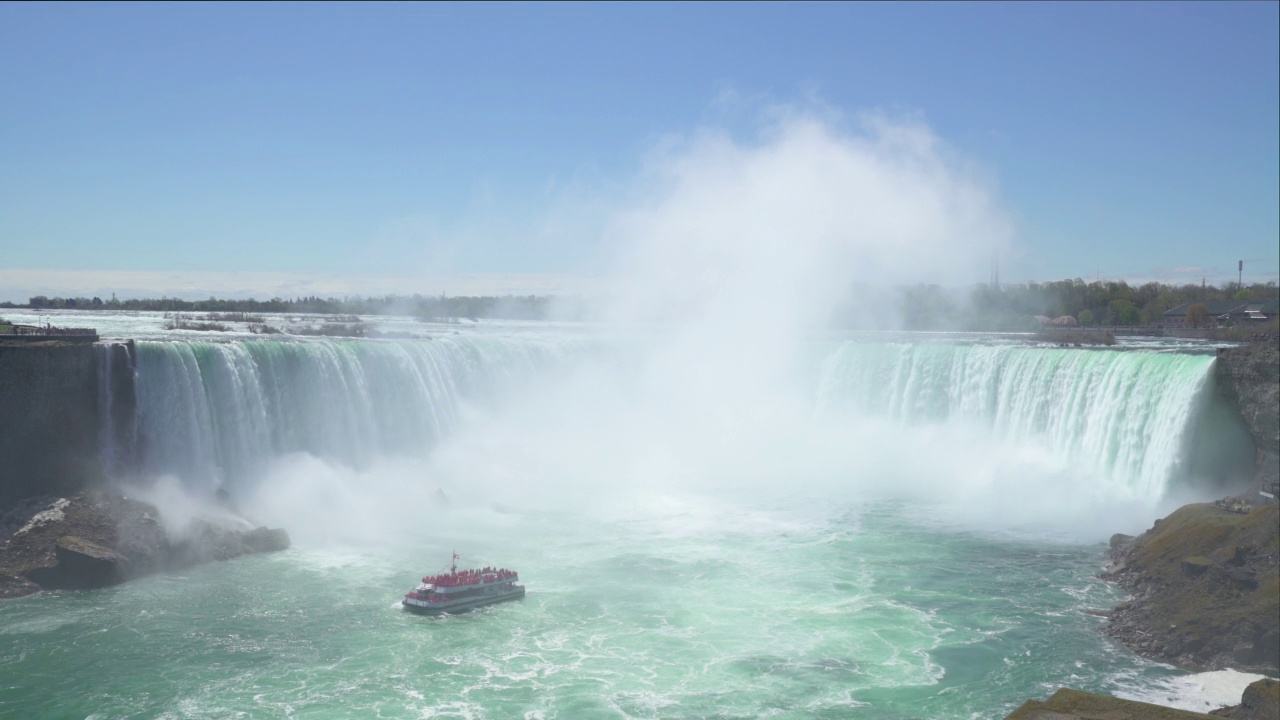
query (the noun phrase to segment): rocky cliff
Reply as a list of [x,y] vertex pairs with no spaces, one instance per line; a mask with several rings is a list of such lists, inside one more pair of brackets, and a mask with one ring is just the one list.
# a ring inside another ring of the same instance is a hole
[[19,499],[40,494],[62,494],[71,492],[100,477],[99,450],[99,381],[97,353],[93,344],[49,342],[0,345],[0,510]]
[[0,340],[0,511],[8,508],[23,498],[45,495],[68,495],[95,484],[103,477],[102,441],[110,440],[115,447],[127,448],[133,445],[130,437],[135,415],[132,343],[114,344],[50,341],[11,343]]
[[1192,504],[1179,509],[1137,538],[1113,537],[1112,563],[1102,577],[1117,583],[1132,595],[1112,612],[1104,631],[1140,654],[1187,668],[1245,670],[1275,676],[1280,674],[1280,509],[1274,505],[1258,507],[1243,515],[1213,504]]
[[1215,378],[1218,391],[1233,406],[1238,409],[1252,438],[1255,449],[1255,490],[1276,482],[1280,477],[1280,350],[1274,343],[1254,343],[1247,346],[1219,349],[1215,366]]
[[[1111,563],[1102,575],[1128,591],[1131,597],[1111,611],[1104,631],[1141,655],[1191,669],[1234,669],[1280,675],[1280,508],[1273,505],[1252,508],[1248,513],[1232,512],[1233,505],[1193,504],[1179,509],[1136,538],[1122,534],[1112,537]],[[1233,410],[1238,410],[1254,445],[1253,486],[1246,495],[1251,502],[1258,502],[1257,490],[1274,486],[1280,471],[1280,352],[1275,344],[1256,344],[1218,350],[1214,381],[1217,390]],[[1029,701],[1006,720],[1083,720],[1090,718],[1166,720],[1210,716],[1065,689],[1045,701]],[[1213,716],[1250,720],[1280,719],[1280,683],[1265,679],[1248,687],[1239,706],[1215,711]]]

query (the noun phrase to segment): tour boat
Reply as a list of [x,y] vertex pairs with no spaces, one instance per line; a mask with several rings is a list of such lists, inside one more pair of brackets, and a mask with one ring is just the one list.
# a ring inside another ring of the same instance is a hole
[[488,567],[473,569],[457,569],[458,554],[454,552],[449,572],[437,575],[423,577],[421,583],[413,590],[406,594],[402,602],[404,608],[418,614],[436,615],[444,613],[458,613],[482,606],[522,598],[525,594],[524,586],[517,584],[518,572],[509,569]]

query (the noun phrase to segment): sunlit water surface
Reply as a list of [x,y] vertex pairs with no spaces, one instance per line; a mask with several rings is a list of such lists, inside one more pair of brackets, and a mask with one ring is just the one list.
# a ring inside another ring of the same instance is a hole
[[[287,552],[214,564],[96,592],[49,593],[0,605],[0,663],[5,678],[0,707],[6,717],[609,718],[999,718],[1030,697],[1044,697],[1061,685],[1159,700],[1163,682],[1182,673],[1138,659],[1097,632],[1100,619],[1085,611],[1115,603],[1115,591],[1095,579],[1104,547],[960,532],[897,505],[831,507],[814,503],[767,509],[674,503],[594,518],[459,509],[423,511],[423,535],[392,546],[297,547]],[[425,619],[399,610],[398,596],[444,561],[436,551],[456,542],[480,563],[518,568],[530,592],[525,599],[459,615]]]
[[[1142,660],[1102,636],[1094,609],[1111,607],[1119,594],[1095,578],[1106,556],[1101,533],[1073,534],[1023,521],[1014,533],[954,520],[946,495],[919,494],[910,502],[858,491],[865,482],[855,461],[842,476],[812,484],[801,461],[793,478],[770,468],[773,493],[744,495],[731,489],[627,488],[634,476],[597,478],[622,490],[582,503],[526,502],[540,491],[511,485],[513,502],[502,502],[501,493],[467,493],[461,476],[450,479],[457,499],[447,506],[423,501],[429,493],[410,494],[394,508],[385,487],[368,490],[397,521],[374,540],[367,528],[370,508],[351,504],[365,531],[345,533],[340,519],[365,482],[378,483],[377,463],[346,483],[321,517],[293,522],[294,547],[285,552],[217,563],[93,592],[51,593],[0,603],[0,718],[908,718],[1000,718],[1029,698],[1044,697],[1063,685],[1206,710],[1237,698],[1247,676],[1214,677],[1215,695],[1181,671]],[[526,599],[455,616],[428,619],[403,612],[397,602],[421,575],[442,569],[455,548],[475,564],[515,567],[529,590]],[[162,314],[66,316],[54,324],[96,324],[110,337],[241,341],[245,334],[199,336],[164,331]],[[537,335],[578,336],[584,328],[499,322],[457,327],[393,321],[424,335]],[[1188,350],[1186,344],[1137,341],[1136,352]],[[950,338],[947,342],[1019,343],[1017,338]],[[540,456],[516,453],[507,458],[518,481],[521,460]],[[304,461],[301,498],[325,491],[310,487]],[[947,478],[919,478],[923,485],[945,488]],[[1206,360],[1177,372],[1203,374]]]

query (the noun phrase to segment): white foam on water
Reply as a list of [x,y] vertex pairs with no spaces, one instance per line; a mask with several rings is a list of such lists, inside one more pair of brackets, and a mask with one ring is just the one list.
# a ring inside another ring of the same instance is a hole
[[92,615],[88,612],[65,612],[57,615],[45,615],[16,620],[11,619],[6,623],[0,625],[0,635],[36,635],[53,632],[65,626],[90,619]]
[[1220,670],[1165,678],[1148,687],[1126,687],[1115,692],[1116,697],[1202,713],[1228,706],[1239,705],[1245,687],[1267,676],[1228,670]]
[[[620,344],[604,337],[566,336],[549,327],[544,335],[487,336],[480,341],[320,342],[141,343],[138,376],[144,475],[171,474],[198,497],[226,487],[242,507],[289,529],[298,542],[388,541],[440,518],[439,505],[586,513],[630,507],[652,517],[699,495],[708,503],[808,499],[829,504],[897,498],[936,509],[940,521],[969,529],[1012,530],[1037,536],[1058,534],[1068,541],[1103,538],[1120,527],[1149,522],[1185,464],[1181,444],[1213,362],[1211,357],[1145,352],[980,347],[872,342],[811,343],[803,354],[817,353],[808,378],[723,372],[734,359],[674,351],[661,337]],[[750,355],[759,343],[746,343],[729,354]],[[703,374],[716,378],[715,387],[703,387]]]

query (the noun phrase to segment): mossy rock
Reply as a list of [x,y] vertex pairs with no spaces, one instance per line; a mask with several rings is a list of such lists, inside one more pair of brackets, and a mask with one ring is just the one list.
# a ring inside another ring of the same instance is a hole
[[1280,654],[1272,630],[1280,613],[1280,579],[1274,559],[1280,551],[1280,507],[1261,506],[1244,515],[1234,514],[1208,503],[1181,507],[1137,539],[1132,546],[1122,551],[1125,568],[1122,584],[1139,594],[1124,621],[1141,629],[1161,658],[1194,667],[1224,666],[1274,675]]
[[1046,701],[1029,701],[1007,716],[1005,720],[1213,720],[1213,716],[1199,713],[1095,694],[1063,687]]

